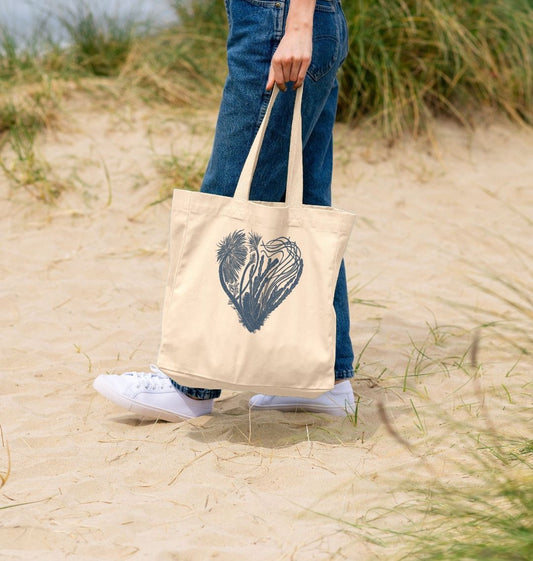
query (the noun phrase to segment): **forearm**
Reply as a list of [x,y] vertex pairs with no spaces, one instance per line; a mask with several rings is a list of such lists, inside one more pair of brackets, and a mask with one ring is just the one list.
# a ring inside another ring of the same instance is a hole
[[267,85],[267,89],[272,88],[275,82],[284,91],[286,82],[293,82],[295,88],[300,87],[304,80],[306,72],[311,61],[312,52],[313,22],[316,0],[291,0],[286,22],[285,33],[273,57]]
[[312,32],[314,12],[316,3],[316,0],[290,0],[289,10],[286,23],[286,33],[295,31],[298,32]]

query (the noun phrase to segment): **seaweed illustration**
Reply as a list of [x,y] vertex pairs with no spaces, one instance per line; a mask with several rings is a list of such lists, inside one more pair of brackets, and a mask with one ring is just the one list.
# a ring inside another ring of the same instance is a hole
[[272,311],[278,307],[292,291],[299,282],[303,269],[303,261],[300,250],[296,243],[285,237],[276,238],[264,243],[260,235],[253,233],[246,234],[243,230],[238,230],[228,235],[218,244],[217,259],[219,266],[219,276],[222,287],[229,298],[230,305],[234,307],[242,324],[252,333],[260,329]]

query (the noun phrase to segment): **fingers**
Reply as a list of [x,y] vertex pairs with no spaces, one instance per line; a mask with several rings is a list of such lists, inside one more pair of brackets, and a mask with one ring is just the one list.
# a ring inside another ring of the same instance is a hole
[[286,83],[293,82],[293,89],[297,89],[302,85],[305,78],[307,69],[310,61],[306,59],[288,59],[282,60],[278,59],[274,56],[271,63],[266,89],[270,90],[276,83],[281,91],[287,91]]
[[267,84],[267,89],[271,89],[275,83],[281,91],[286,91],[287,89],[286,83],[291,81],[292,65],[292,61],[282,61],[274,57],[272,60],[269,73],[269,78]]
[[273,70],[271,65],[269,72],[266,88],[267,91],[272,89],[275,83],[275,78]]
[[307,67],[302,65],[297,76],[296,80],[294,80],[293,89],[297,89],[302,86],[303,83],[305,79],[307,70]]
[[274,53],[271,62],[267,84],[267,89],[271,89],[276,83],[281,91],[286,91],[287,88],[286,83],[292,83],[294,89],[301,86],[305,78],[306,73],[311,61],[312,53],[312,26],[304,26],[301,28],[297,28],[291,30],[287,30]]
[[281,91],[287,91],[286,82],[283,70],[281,66],[276,64],[274,60],[273,60],[270,67],[268,79],[266,89],[271,90],[275,83]]

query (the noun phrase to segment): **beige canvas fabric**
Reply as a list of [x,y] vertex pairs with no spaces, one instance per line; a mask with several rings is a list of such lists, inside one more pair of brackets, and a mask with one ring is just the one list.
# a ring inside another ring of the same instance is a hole
[[160,369],[180,384],[193,387],[247,390],[275,395],[313,397],[331,389],[334,384],[335,337],[335,317],[333,297],[340,264],[355,218],[353,214],[330,207],[302,205],[303,189],[301,107],[302,91],[301,87],[297,93],[292,127],[286,203],[267,203],[248,200],[253,174],[273,104],[278,92],[274,91],[262,123],[245,164],[233,198],[203,193],[175,190],[173,196],[170,242],[170,265],[163,312],[162,338],[158,360]]

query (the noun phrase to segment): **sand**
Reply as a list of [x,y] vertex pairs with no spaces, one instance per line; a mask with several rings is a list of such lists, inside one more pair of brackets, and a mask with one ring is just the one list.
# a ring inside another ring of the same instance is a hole
[[[248,393],[224,392],[212,416],[176,424],[146,421],[122,410],[95,393],[91,386],[96,374],[146,369],[156,359],[167,258],[169,201],[155,205],[162,182],[156,163],[168,155],[202,164],[208,156],[216,115],[214,111],[195,112],[97,100],[75,91],[64,99],[58,124],[37,140],[38,155],[51,165],[50,173],[73,185],[52,207],[39,202],[0,175],[0,328],[0,424],[3,434],[0,469],[5,474],[10,450],[11,473],[0,493],[0,556],[2,560],[118,559],[147,560],[355,560],[391,559],[401,548],[400,539],[372,527],[403,529],[410,521],[394,509],[408,498],[406,482],[462,478],[459,466],[469,456],[468,438],[494,424],[508,435],[526,436],[520,416],[531,403],[531,360],[504,338],[527,346],[524,314],[478,285],[505,292],[498,279],[531,285],[533,265],[533,134],[513,124],[490,118],[470,132],[444,120],[435,124],[432,139],[405,140],[388,146],[370,131],[336,127],[335,204],[359,215],[346,256],[351,294],[352,336],[360,370],[352,385],[359,400],[357,421],[306,414],[248,412]],[[409,448],[391,434],[377,409],[381,402],[389,419]],[[480,339],[473,358],[471,346],[476,336]],[[497,319],[493,327],[476,328]]]

